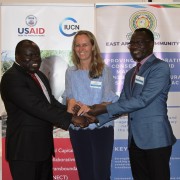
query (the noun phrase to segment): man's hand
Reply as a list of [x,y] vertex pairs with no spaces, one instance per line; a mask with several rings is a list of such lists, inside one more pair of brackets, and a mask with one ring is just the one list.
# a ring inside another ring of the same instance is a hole
[[89,122],[89,124],[94,123],[98,123],[99,122],[98,119],[95,118],[97,117],[89,115],[88,113],[84,113],[83,117],[84,116],[85,116]]
[[103,104],[96,104],[92,106],[90,106],[90,109],[87,113],[88,115],[97,116],[101,114],[107,113],[107,109],[106,108],[107,104],[105,103],[101,103]]
[[88,126],[89,124],[89,123],[88,119],[84,116],[78,116],[74,115],[72,119],[72,124],[73,122],[74,126],[84,128]]

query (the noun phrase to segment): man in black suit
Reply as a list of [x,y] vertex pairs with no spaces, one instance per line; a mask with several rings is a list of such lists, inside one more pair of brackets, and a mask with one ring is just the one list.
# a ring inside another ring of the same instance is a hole
[[[53,180],[52,169],[52,155],[54,155],[53,132],[53,124],[65,130],[67,130],[70,124],[73,123],[78,126],[86,126],[86,123],[82,124],[80,123],[85,119],[74,120],[72,113],[72,106],[74,106],[74,102],[70,100],[67,107],[57,101],[52,94],[49,83],[46,77],[39,69],[41,63],[40,50],[37,44],[29,40],[22,40],[17,45],[15,51],[15,58],[16,60],[12,67],[4,73],[1,83],[1,94],[7,114],[6,147],[6,158],[9,163],[11,173],[14,180]],[[36,77],[36,80],[32,79]]]

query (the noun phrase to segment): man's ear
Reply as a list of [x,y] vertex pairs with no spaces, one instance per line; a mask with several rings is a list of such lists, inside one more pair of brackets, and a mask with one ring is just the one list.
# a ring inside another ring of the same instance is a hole
[[19,57],[16,53],[15,58],[16,62],[20,61],[19,60]]
[[154,41],[150,41],[150,46],[153,52],[154,45]]

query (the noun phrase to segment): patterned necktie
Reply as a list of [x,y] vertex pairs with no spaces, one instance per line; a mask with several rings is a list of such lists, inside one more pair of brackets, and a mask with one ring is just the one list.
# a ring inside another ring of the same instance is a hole
[[38,85],[42,90],[44,94],[49,102],[50,104],[51,102],[50,97],[48,92],[44,84],[41,80],[37,74],[38,77],[36,77],[36,75],[32,73],[33,74],[30,74],[33,79]]
[[137,66],[136,64],[135,70],[132,77],[131,82],[131,87],[133,87],[136,75],[138,74],[141,64],[142,63],[137,63]]
[[30,75],[33,79],[38,85],[38,86],[42,88],[39,81],[38,80],[34,73],[30,73]]

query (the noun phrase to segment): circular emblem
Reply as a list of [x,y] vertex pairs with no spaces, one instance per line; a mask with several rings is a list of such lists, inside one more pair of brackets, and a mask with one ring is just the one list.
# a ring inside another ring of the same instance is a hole
[[62,34],[65,36],[70,37],[76,34],[77,30],[79,30],[79,25],[77,25],[77,21],[73,18],[72,17],[68,17],[66,18],[61,22],[59,26],[59,30],[61,33]]
[[133,16],[130,17],[129,24],[131,31],[133,31],[138,28],[147,28],[151,30],[152,31],[154,31],[157,25],[157,21],[155,17],[151,12],[142,10],[143,11],[138,11],[131,15]]
[[26,24],[31,27],[35,26],[37,23],[37,19],[34,15],[30,15],[26,17]]

